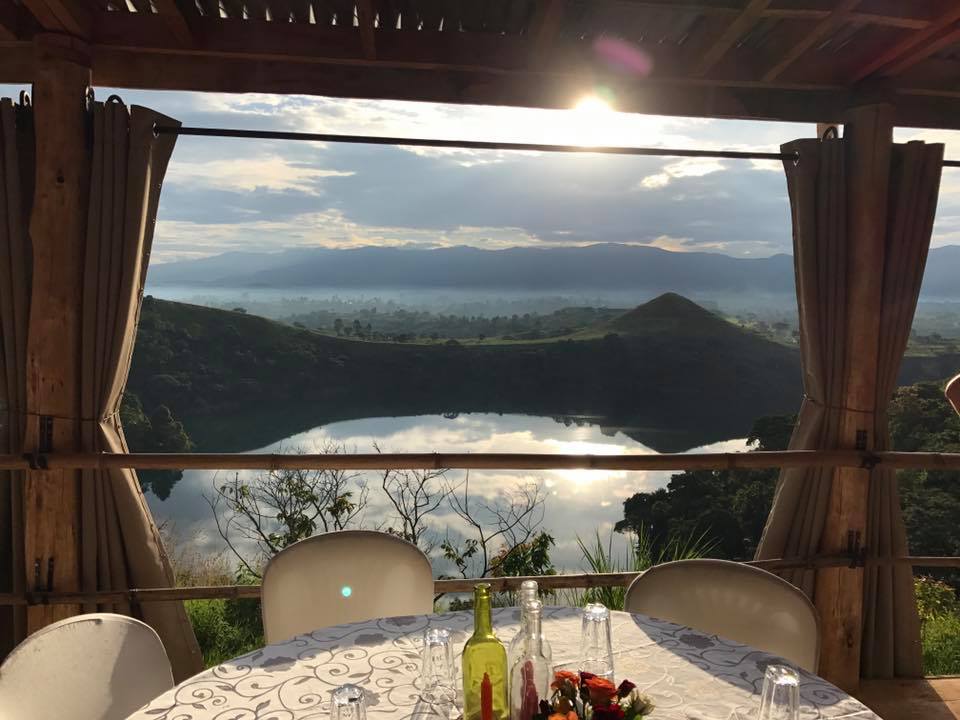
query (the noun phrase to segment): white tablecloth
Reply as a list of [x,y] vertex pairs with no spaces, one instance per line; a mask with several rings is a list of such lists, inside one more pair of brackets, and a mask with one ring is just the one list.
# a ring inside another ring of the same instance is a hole
[[[256,651],[192,677],[131,716],[131,720],[303,720],[328,717],[330,692],[342,683],[355,683],[366,690],[368,720],[446,720],[457,715],[448,708],[434,708],[419,699],[420,648],[425,627],[445,627],[454,631],[457,656],[472,631],[472,612],[462,612],[424,616],[396,617],[321,629]],[[765,669],[775,658],[750,647],[643,616],[614,611],[612,618],[617,683],[627,677],[656,702],[653,720],[754,720]],[[810,673],[801,673],[801,718],[877,719],[869,709],[832,685]],[[575,608],[544,608],[544,633],[552,645],[554,664],[576,669],[581,614]],[[517,607],[494,610],[495,629],[505,643],[517,632],[519,616]]]

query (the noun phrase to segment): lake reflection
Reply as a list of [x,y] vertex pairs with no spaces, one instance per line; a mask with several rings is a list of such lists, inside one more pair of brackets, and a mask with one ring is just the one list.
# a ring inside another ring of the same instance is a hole
[[[454,417],[436,416],[381,417],[339,422],[311,429],[250,452],[292,452],[298,448],[310,453],[330,441],[345,444],[350,451],[371,452],[375,443],[383,452],[416,452],[654,454],[652,450],[618,430],[587,423],[566,425],[550,418],[519,415],[465,414]],[[605,538],[622,515],[622,502],[634,493],[666,486],[672,472],[575,470],[524,471],[476,470],[470,472],[471,494],[493,499],[527,478],[542,482],[546,495],[544,528],[557,539],[551,558],[559,569],[580,570],[581,556],[576,543],[577,534],[586,539],[599,530]],[[225,546],[216,529],[211,509],[202,496],[210,494],[216,471],[189,470],[174,487],[168,499],[163,501],[148,492],[147,501],[158,523],[169,523],[180,542],[188,542],[205,552],[220,552]],[[374,527],[390,517],[386,499],[380,495],[379,478],[370,473],[370,500],[363,523],[365,527]],[[430,518],[430,525],[441,537],[449,529],[454,534],[460,522],[444,505]],[[736,438],[692,449],[690,452],[735,452],[747,450],[745,438]]]

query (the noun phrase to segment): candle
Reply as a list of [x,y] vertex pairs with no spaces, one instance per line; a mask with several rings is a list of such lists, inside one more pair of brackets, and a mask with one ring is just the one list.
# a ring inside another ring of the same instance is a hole
[[493,696],[492,683],[488,674],[485,671],[481,685],[481,696],[480,700],[481,720],[493,720]]

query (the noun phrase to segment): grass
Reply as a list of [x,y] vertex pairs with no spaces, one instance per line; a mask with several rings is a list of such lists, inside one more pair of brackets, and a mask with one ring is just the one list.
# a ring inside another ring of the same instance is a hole
[[[201,650],[205,667],[211,667],[263,646],[264,642],[259,600],[191,600],[184,603],[187,614],[191,622]],[[161,528],[166,548],[174,549],[170,556],[177,587],[230,585],[244,582],[244,578],[238,578],[224,553],[202,553],[194,549],[193,545],[180,542],[169,527]]]
[[925,675],[955,675],[960,674],[960,614],[951,614],[930,619],[922,622],[921,638],[923,657],[923,667]]
[[[613,543],[614,533],[610,532],[605,545],[598,530],[589,544],[578,536],[577,542],[582,554],[586,572],[597,573],[641,572],[655,565],[670,561],[703,557],[710,553],[715,544],[704,535],[686,537],[672,537],[662,548],[656,548],[650,537],[645,533],[635,536],[627,536],[627,547],[619,556],[614,552]],[[566,591],[560,595],[566,605],[581,606],[591,602],[598,602],[611,609],[622,611],[627,587],[604,587]]]

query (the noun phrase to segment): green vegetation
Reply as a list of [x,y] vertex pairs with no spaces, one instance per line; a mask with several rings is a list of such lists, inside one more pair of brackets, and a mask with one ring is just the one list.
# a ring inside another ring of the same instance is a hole
[[[194,448],[182,424],[173,417],[169,408],[163,404],[156,405],[149,415],[145,412],[140,400],[136,394],[127,391],[122,398],[120,416],[125,438],[132,452],[189,452]],[[143,470],[138,473],[142,489],[152,491],[159,499],[164,500],[169,496],[173,486],[182,476],[182,472],[177,470]]]
[[374,307],[358,307],[351,312],[348,307],[337,310],[323,310],[291,315],[285,320],[296,326],[308,328],[339,337],[350,337],[362,340],[401,342],[437,342],[448,339],[485,341],[536,340],[567,336],[616,317],[625,311],[615,309],[587,307],[571,307],[544,314],[530,313],[507,315],[457,315],[414,310],[396,309],[383,312]]
[[915,587],[918,609],[921,621],[921,637],[923,650],[924,672],[930,675],[954,675],[960,673],[960,602],[953,587],[944,582],[924,576],[915,578]]

